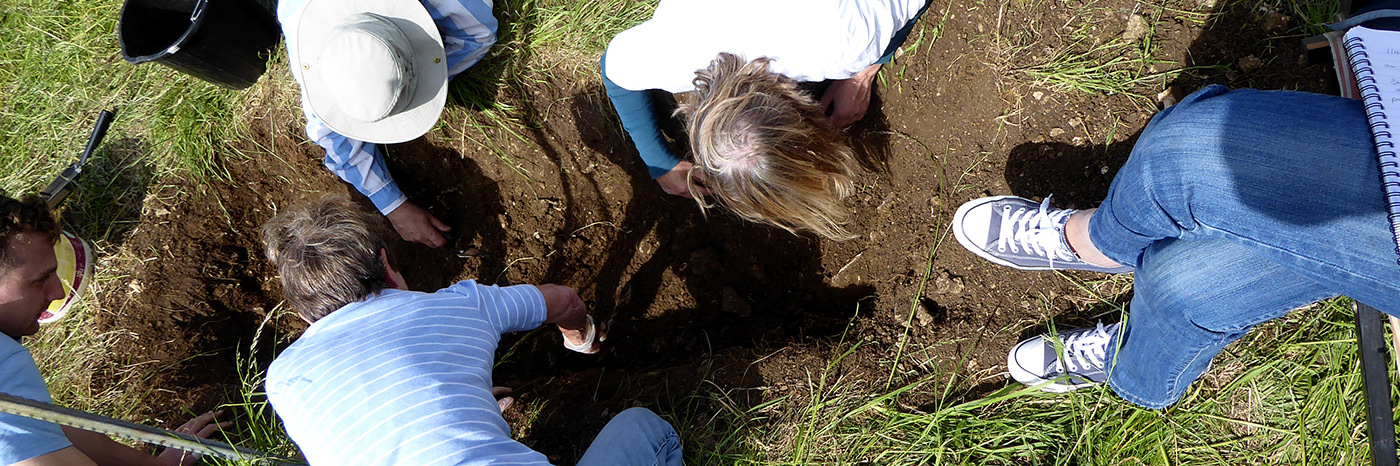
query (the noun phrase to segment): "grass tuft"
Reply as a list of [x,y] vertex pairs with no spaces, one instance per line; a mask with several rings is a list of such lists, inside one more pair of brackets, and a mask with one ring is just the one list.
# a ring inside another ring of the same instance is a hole
[[[1193,385],[1180,403],[1164,410],[1147,410],[1125,402],[1104,386],[1061,395],[1049,394],[1012,383],[983,396],[969,398],[941,391],[939,374],[931,374],[906,385],[885,391],[879,384],[842,376],[840,362],[860,347],[859,342],[841,347],[800,392],[777,395],[748,409],[738,408],[724,391],[709,391],[709,402],[725,407],[711,429],[695,435],[722,447],[703,445],[689,454],[701,464],[937,464],[982,465],[1259,464],[1362,464],[1370,461],[1364,434],[1364,405],[1357,403],[1362,391],[1349,301],[1341,299],[1316,305],[1261,327],[1227,349],[1204,379]],[[911,406],[906,401],[931,393],[944,395],[929,406]],[[745,445],[755,454],[731,454]]]
[[[25,46],[0,48],[0,119],[6,129],[0,136],[0,187],[11,193],[38,189],[67,164],[77,160],[99,110],[118,108],[118,114],[107,136],[106,142],[146,148],[139,156],[159,174],[191,176],[201,179],[216,174],[214,153],[228,138],[232,105],[238,93],[216,87],[156,64],[130,65],[122,61],[115,32],[121,1],[59,2],[16,0],[0,4],[0,42]],[[100,150],[94,158],[110,157],[108,150]]]

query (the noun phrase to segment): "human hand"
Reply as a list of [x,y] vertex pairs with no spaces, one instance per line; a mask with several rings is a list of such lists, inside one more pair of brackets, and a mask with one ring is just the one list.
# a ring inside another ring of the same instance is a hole
[[693,170],[694,164],[688,161],[681,161],[669,172],[656,179],[666,193],[689,198],[694,198],[687,180],[694,185],[694,194],[702,197],[710,194],[711,192],[707,185],[707,181],[703,171]]
[[551,284],[536,285],[543,297],[547,310],[546,323],[556,324],[566,341],[567,345],[586,348],[589,350],[575,350],[587,353],[596,353],[600,347],[596,343],[604,338],[599,328],[595,326],[592,341],[588,340],[590,322],[587,307],[575,290],[569,287]]
[[849,125],[863,118],[868,109],[872,90],[872,83],[881,65],[875,64],[866,68],[851,78],[833,82],[827,89],[823,95],[820,102],[823,112],[831,123],[838,128]]
[[[216,432],[232,425],[232,421],[216,422],[217,418],[225,412],[221,409],[203,414],[185,423],[176,429],[176,432],[193,435],[200,438],[208,438]],[[166,447],[155,459],[160,464],[168,466],[193,466],[201,458],[201,454]]]
[[495,386],[490,389],[492,394],[496,399],[500,410],[503,414],[513,403],[515,398],[508,396],[512,391],[511,387]]
[[387,216],[394,228],[404,240],[423,244],[433,247],[441,247],[447,243],[442,233],[450,231],[450,228],[427,211],[410,202],[404,202]]

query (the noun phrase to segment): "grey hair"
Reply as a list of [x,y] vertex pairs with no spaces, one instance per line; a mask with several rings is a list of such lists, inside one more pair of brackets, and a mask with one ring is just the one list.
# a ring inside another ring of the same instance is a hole
[[[843,226],[851,218],[841,201],[852,193],[855,155],[843,136],[826,118],[819,104],[792,79],[769,70],[770,58],[763,57],[747,62],[733,54],[721,53],[706,69],[695,72],[696,98],[680,106],[676,113],[684,118],[697,170],[706,175],[707,184],[718,202],[747,220],[774,225],[790,232],[809,231],[837,241],[855,238]],[[711,206],[696,194],[696,187],[687,176],[690,190],[703,211]]]
[[358,301],[389,287],[380,253],[386,243],[376,234],[372,221],[377,220],[343,195],[327,195],[306,205],[290,208],[278,214],[262,227],[262,235],[266,256],[278,271],[286,301],[308,322],[314,322],[345,305]]

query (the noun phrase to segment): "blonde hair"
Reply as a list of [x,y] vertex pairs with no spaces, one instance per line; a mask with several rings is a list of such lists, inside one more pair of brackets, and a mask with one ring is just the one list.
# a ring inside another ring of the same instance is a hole
[[[774,225],[790,232],[810,231],[830,239],[844,240],[856,237],[842,227],[851,218],[841,201],[853,191],[852,174],[856,165],[855,156],[842,134],[826,120],[819,104],[792,79],[769,70],[770,58],[758,58],[748,62],[733,54],[721,53],[706,69],[695,72],[696,98],[681,105],[675,113],[684,118],[696,167],[706,175],[708,187],[719,202],[746,220]],[[695,184],[687,177],[688,186],[703,211],[712,206],[696,194]]]

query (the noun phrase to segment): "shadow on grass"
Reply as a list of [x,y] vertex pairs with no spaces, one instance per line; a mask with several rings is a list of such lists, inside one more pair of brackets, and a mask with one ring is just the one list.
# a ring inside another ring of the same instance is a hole
[[129,232],[139,224],[149,185],[154,179],[153,169],[149,159],[149,147],[143,140],[129,138],[106,141],[84,166],[76,187],[64,205],[67,209],[63,216],[64,227],[91,241],[101,241],[114,248],[121,245],[127,238]]

